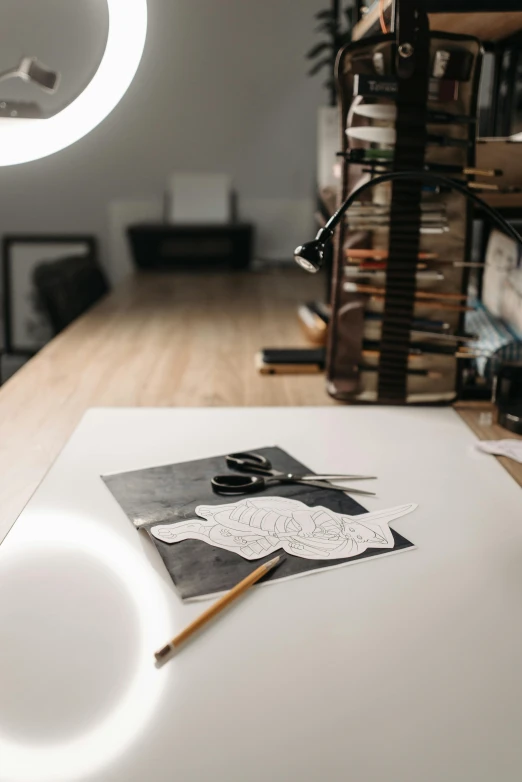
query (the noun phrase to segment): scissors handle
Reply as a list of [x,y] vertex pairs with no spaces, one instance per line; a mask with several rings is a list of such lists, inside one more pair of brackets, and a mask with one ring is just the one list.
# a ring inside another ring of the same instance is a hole
[[222,495],[240,495],[256,493],[266,487],[267,483],[265,478],[256,476],[224,475],[217,475],[211,481],[211,486],[215,493]]
[[270,476],[272,473],[272,465],[270,461],[259,454],[246,452],[240,452],[226,456],[226,462],[228,467],[237,471],[253,474]]

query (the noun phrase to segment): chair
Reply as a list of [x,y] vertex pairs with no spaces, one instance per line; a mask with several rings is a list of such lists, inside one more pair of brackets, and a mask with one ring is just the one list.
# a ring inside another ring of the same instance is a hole
[[103,271],[93,256],[86,256],[65,258],[55,261],[41,263],[35,269],[33,275],[33,281],[43,306],[47,311],[53,329],[56,335],[64,329],[111,290]]

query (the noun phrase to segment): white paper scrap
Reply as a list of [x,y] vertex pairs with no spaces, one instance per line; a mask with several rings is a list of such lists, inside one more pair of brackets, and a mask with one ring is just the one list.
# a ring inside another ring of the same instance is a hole
[[476,444],[477,449],[489,454],[505,456],[514,460],[522,464],[522,439],[503,439],[505,440],[493,441],[481,441]]

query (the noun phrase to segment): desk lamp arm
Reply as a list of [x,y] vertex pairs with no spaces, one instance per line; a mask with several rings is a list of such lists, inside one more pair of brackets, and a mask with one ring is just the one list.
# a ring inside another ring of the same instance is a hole
[[325,247],[332,238],[336,228],[349,208],[359,197],[363,192],[379,184],[400,179],[410,179],[442,185],[459,192],[479,206],[501,230],[505,232],[522,247],[522,237],[500,214],[475,193],[468,189],[466,185],[437,173],[425,171],[393,171],[377,176],[353,190],[344,202],[328,221],[324,227],[320,229],[315,239],[297,247],[294,252],[294,258],[297,264],[310,273],[317,273],[323,265]]

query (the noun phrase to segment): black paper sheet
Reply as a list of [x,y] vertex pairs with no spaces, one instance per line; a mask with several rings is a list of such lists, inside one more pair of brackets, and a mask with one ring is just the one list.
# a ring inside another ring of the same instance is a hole
[[[213,476],[230,472],[223,455],[194,461],[155,467],[103,477],[104,482],[132,522],[138,527],[147,531],[156,524],[170,524],[196,518],[195,508],[200,505],[219,505],[241,500],[242,496],[226,497],[214,494],[210,482]],[[273,553],[254,562],[245,559],[239,555],[198,540],[187,540],[173,544],[167,544],[149,535],[160,554],[181,598],[185,600],[195,599],[229,590],[261,564],[274,557]],[[319,505],[340,513],[356,515],[367,511],[350,496],[338,491],[311,487],[300,484],[276,484],[250,496],[258,498],[264,495],[286,497],[298,500],[311,507]],[[413,547],[412,543],[392,529],[395,544],[393,549],[368,549],[359,555],[349,559],[327,560],[312,560],[285,554],[285,561],[263,580],[270,581],[302,575]],[[309,469],[277,446],[251,449],[268,458],[276,469],[297,474],[312,474]]]

